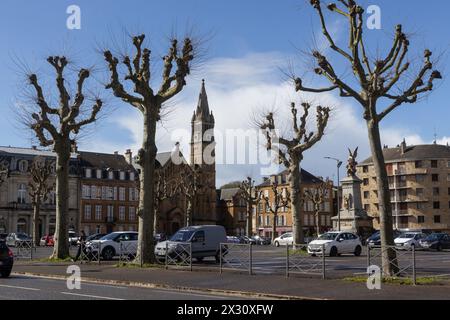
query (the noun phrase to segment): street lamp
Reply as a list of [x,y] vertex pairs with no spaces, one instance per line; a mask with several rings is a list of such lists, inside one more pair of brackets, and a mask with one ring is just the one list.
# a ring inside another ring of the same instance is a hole
[[325,157],[325,159],[332,160],[336,161],[337,163],[337,207],[338,225],[338,231],[341,231],[340,214],[340,174],[340,170],[339,170],[343,163],[342,161],[336,158],[330,157]]

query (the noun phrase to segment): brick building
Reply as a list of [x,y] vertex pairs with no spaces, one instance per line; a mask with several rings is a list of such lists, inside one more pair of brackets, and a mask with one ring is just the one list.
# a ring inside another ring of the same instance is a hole
[[219,199],[217,208],[219,223],[225,227],[228,235],[240,236],[245,235],[247,209],[245,200],[242,196],[243,191],[239,188],[240,182],[235,182],[223,186],[218,192]]

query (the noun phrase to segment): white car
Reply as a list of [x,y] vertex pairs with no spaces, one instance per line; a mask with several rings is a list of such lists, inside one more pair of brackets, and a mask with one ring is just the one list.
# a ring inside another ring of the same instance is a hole
[[348,232],[329,232],[321,235],[315,240],[309,243],[307,249],[309,254],[314,255],[322,255],[323,247],[325,251],[325,255],[336,256],[342,254],[353,254],[356,256],[360,256],[362,251],[362,244],[360,238],[356,235],[352,233]]
[[416,249],[421,247],[420,243],[420,239],[421,240],[427,237],[426,236],[425,234],[420,232],[405,232],[394,240],[396,247],[403,249],[409,250],[413,247]]
[[281,246],[292,245],[293,243],[293,236],[292,232],[288,232],[274,239],[273,244],[277,247]]
[[78,240],[79,242],[79,237],[77,235],[75,231],[70,230],[69,233],[69,244],[72,245],[77,245]]
[[138,238],[138,232],[128,231],[130,232],[114,232],[107,235],[98,240],[94,240],[86,243],[86,250],[91,253],[95,255],[100,250],[101,257],[105,260],[112,260],[116,256],[121,254],[132,255],[136,255],[137,250]]

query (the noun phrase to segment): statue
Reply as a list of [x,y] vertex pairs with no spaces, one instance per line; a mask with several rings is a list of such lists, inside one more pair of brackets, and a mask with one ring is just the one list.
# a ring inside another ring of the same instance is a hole
[[356,167],[358,163],[356,160],[358,150],[358,146],[353,152],[349,149],[349,154],[347,166],[347,175],[350,177],[355,176],[356,172]]

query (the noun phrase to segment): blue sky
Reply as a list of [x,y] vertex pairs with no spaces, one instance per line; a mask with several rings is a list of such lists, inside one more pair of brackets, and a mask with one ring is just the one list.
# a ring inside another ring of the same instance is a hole
[[[180,128],[189,128],[189,116],[195,107],[201,79],[206,78],[211,108],[216,114],[219,129],[248,127],[250,115],[255,108],[276,105],[282,109],[290,99],[297,99],[294,92],[289,92],[280,69],[286,66],[288,60],[295,61],[297,75],[304,75],[307,70],[301,50],[306,50],[316,43],[320,48],[324,44],[320,34],[317,18],[306,0],[265,1],[249,0],[210,1],[206,0],[176,1],[137,0],[121,1],[48,0],[38,1],[4,0],[0,14],[0,36],[2,43],[0,50],[0,145],[31,146],[30,133],[19,130],[11,110],[23,90],[23,69],[16,63],[23,60],[31,70],[48,77],[49,72],[44,63],[46,56],[63,53],[72,58],[77,66],[94,66],[97,73],[91,83],[97,89],[105,67],[97,48],[114,45],[114,39],[121,38],[123,27],[131,33],[145,32],[155,55],[162,55],[165,49],[165,39],[174,30],[180,34],[188,26],[193,26],[196,32],[209,38],[206,60],[189,79],[187,88],[172,104],[173,111],[160,128],[158,143],[161,152],[170,149],[173,142],[169,139],[173,131]],[[406,32],[411,34],[411,58],[419,57],[425,46],[442,55],[439,66],[445,77],[435,92],[420,103],[403,107],[391,115],[383,125],[384,141],[392,146],[405,136],[412,142],[427,143],[433,141],[435,131],[442,143],[450,138],[448,98],[449,84],[446,80],[448,58],[450,22],[448,18],[450,2],[442,0],[424,1],[410,0],[384,1],[360,1],[366,7],[371,4],[380,5],[382,16],[382,30],[367,31],[373,53],[381,52],[389,44],[395,23],[402,23]],[[315,148],[305,160],[304,167],[317,174],[332,176],[334,172],[332,163],[316,160],[328,155],[346,158],[346,146],[360,145],[362,157],[369,155],[360,109],[349,100],[330,98],[336,110],[344,110],[335,116],[340,120],[331,126],[323,145]],[[114,111],[81,142],[82,149],[123,152],[128,146],[134,149],[139,145],[139,116],[135,111],[113,99],[105,92],[105,96]],[[66,8],[73,3],[81,8],[82,30],[68,30],[66,26]],[[255,171],[246,167],[221,166],[218,184]],[[346,39],[344,25],[329,16],[333,34],[339,39]]]

